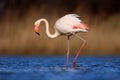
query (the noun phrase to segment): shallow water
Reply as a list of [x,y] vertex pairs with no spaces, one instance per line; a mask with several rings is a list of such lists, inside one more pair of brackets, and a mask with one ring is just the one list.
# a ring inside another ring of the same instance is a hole
[[69,63],[69,67],[67,70],[65,65],[66,59],[66,58],[62,56],[54,56],[46,57],[48,56],[40,57],[20,57],[16,56],[18,57],[0,57],[0,80],[120,80],[120,55],[119,57],[115,56],[97,57],[90,56],[88,57],[82,56],[78,58],[77,63],[77,67],[75,68],[72,67],[72,63],[73,57],[70,57]]

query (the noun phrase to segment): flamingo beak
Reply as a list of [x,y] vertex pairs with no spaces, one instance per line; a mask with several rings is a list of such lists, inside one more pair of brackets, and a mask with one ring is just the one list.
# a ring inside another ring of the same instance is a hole
[[37,35],[41,35],[39,33],[39,30],[37,26],[35,26],[34,30]]

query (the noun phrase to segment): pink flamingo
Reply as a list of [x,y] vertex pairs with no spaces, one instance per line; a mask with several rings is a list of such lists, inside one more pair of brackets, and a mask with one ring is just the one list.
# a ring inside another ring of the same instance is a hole
[[78,18],[79,16],[75,14],[70,14],[66,15],[61,18],[57,20],[54,26],[55,32],[54,34],[50,34],[49,29],[49,24],[47,20],[45,19],[41,19],[37,20],[34,24],[35,28],[34,29],[37,34],[40,35],[39,33],[39,29],[38,28],[40,24],[42,21],[45,22],[46,28],[46,33],[49,38],[54,38],[62,35],[66,35],[68,39],[68,48],[66,58],[67,58],[66,61],[66,66],[68,69],[69,52],[70,54],[69,48],[70,50],[69,45],[70,43],[69,42],[70,36],[73,35],[77,37],[79,39],[83,41],[83,42],[79,50],[78,51],[78,52],[75,57],[73,61],[73,67],[76,67],[76,61],[80,53],[86,42],[86,40],[85,40],[81,37],[76,34],[76,33],[81,32],[88,32],[87,29],[88,31],[88,26],[87,28],[86,24],[82,23],[82,21]]

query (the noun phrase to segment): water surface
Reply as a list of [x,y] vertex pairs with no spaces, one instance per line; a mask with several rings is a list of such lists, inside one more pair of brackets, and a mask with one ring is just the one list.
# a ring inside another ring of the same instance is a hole
[[47,57],[49,56],[35,57],[22,57],[18,56],[16,57],[0,57],[0,80],[120,80],[120,55],[119,57],[115,56],[97,57],[90,56],[88,57],[82,56],[78,58],[77,62],[78,66],[75,68],[72,67],[72,63],[73,57],[70,57],[69,63],[69,67],[67,70],[65,66],[66,60],[66,58],[62,56],[53,56]]

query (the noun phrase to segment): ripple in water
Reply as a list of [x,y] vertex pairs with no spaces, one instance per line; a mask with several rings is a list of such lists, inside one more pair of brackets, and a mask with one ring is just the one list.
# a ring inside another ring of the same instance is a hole
[[69,64],[69,68],[67,70],[66,68],[65,61],[66,63],[66,58],[61,56],[59,57],[54,56],[52,57],[0,57],[0,80],[119,80],[120,78],[119,73],[120,75],[120,57],[112,56],[114,57],[83,57],[83,56],[78,58],[77,63],[78,67],[74,68],[72,67],[72,63],[73,57],[70,58]]

